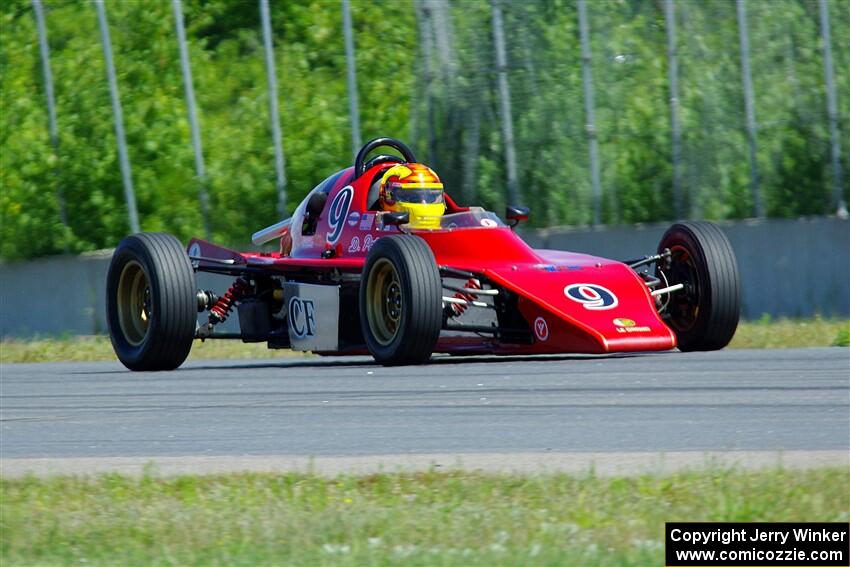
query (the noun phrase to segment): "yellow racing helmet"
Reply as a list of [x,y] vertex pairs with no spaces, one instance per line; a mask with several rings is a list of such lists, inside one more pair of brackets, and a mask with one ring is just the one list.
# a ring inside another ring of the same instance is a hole
[[416,228],[435,229],[440,227],[440,220],[445,211],[445,204],[443,192],[443,185],[435,172],[425,165],[416,163],[394,165],[386,171],[381,179],[380,194],[384,210],[396,212],[408,212],[410,217],[410,228]]

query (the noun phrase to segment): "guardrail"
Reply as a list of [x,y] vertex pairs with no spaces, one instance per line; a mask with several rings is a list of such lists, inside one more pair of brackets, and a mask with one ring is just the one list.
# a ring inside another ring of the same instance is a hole
[[[748,220],[720,223],[736,252],[743,285],[743,316],[749,319],[758,318],[767,313],[774,317],[850,316],[850,221],[832,217],[808,217],[796,219]],[[105,276],[112,251],[103,251],[79,256],[64,256],[2,265],[0,271],[0,336],[18,336],[105,333]],[[571,250],[617,259],[627,259],[653,253],[662,234],[669,223],[647,225],[589,228],[559,228],[524,231],[523,236],[533,247]],[[200,274],[198,286],[223,292],[230,282],[228,277]],[[232,317],[221,330],[227,332],[237,331],[236,317]]]

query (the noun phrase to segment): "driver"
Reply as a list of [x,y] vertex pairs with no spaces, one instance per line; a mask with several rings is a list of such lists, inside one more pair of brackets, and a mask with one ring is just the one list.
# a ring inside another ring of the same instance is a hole
[[435,229],[440,227],[440,221],[445,211],[445,205],[443,191],[443,185],[435,172],[425,165],[416,163],[406,163],[392,166],[382,175],[380,186],[380,202],[382,210],[396,212],[408,212],[410,218],[409,227],[414,228]]

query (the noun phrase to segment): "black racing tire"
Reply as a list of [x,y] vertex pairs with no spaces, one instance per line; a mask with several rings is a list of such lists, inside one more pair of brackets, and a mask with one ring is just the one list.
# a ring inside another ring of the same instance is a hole
[[368,254],[362,273],[359,298],[359,306],[361,326],[368,350],[378,362],[384,365],[420,364],[428,361],[436,345],[442,325],[442,283],[433,253],[429,247],[421,238],[410,235],[392,235],[378,239]]
[[672,293],[662,315],[677,337],[678,347],[681,351],[707,351],[723,349],[731,340],[739,323],[741,300],[741,287],[735,254],[727,238],[718,226],[706,221],[687,221],[674,224],[663,235],[658,248],[659,255],[666,249],[670,249],[672,257],[668,268],[663,265],[657,269],[658,276],[663,275],[667,285],[684,284],[683,290]]
[[107,273],[107,319],[112,345],[119,360],[130,370],[139,371],[173,370],[181,365],[189,354],[195,334],[197,317],[197,292],[193,267],[180,242],[173,236],[163,233],[139,233],[123,239],[115,250]]

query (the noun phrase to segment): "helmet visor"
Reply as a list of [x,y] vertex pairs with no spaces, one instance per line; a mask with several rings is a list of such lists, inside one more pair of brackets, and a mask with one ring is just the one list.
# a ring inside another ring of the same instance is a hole
[[404,188],[396,186],[392,191],[392,196],[395,201],[414,204],[437,204],[444,203],[443,190],[436,188]]

